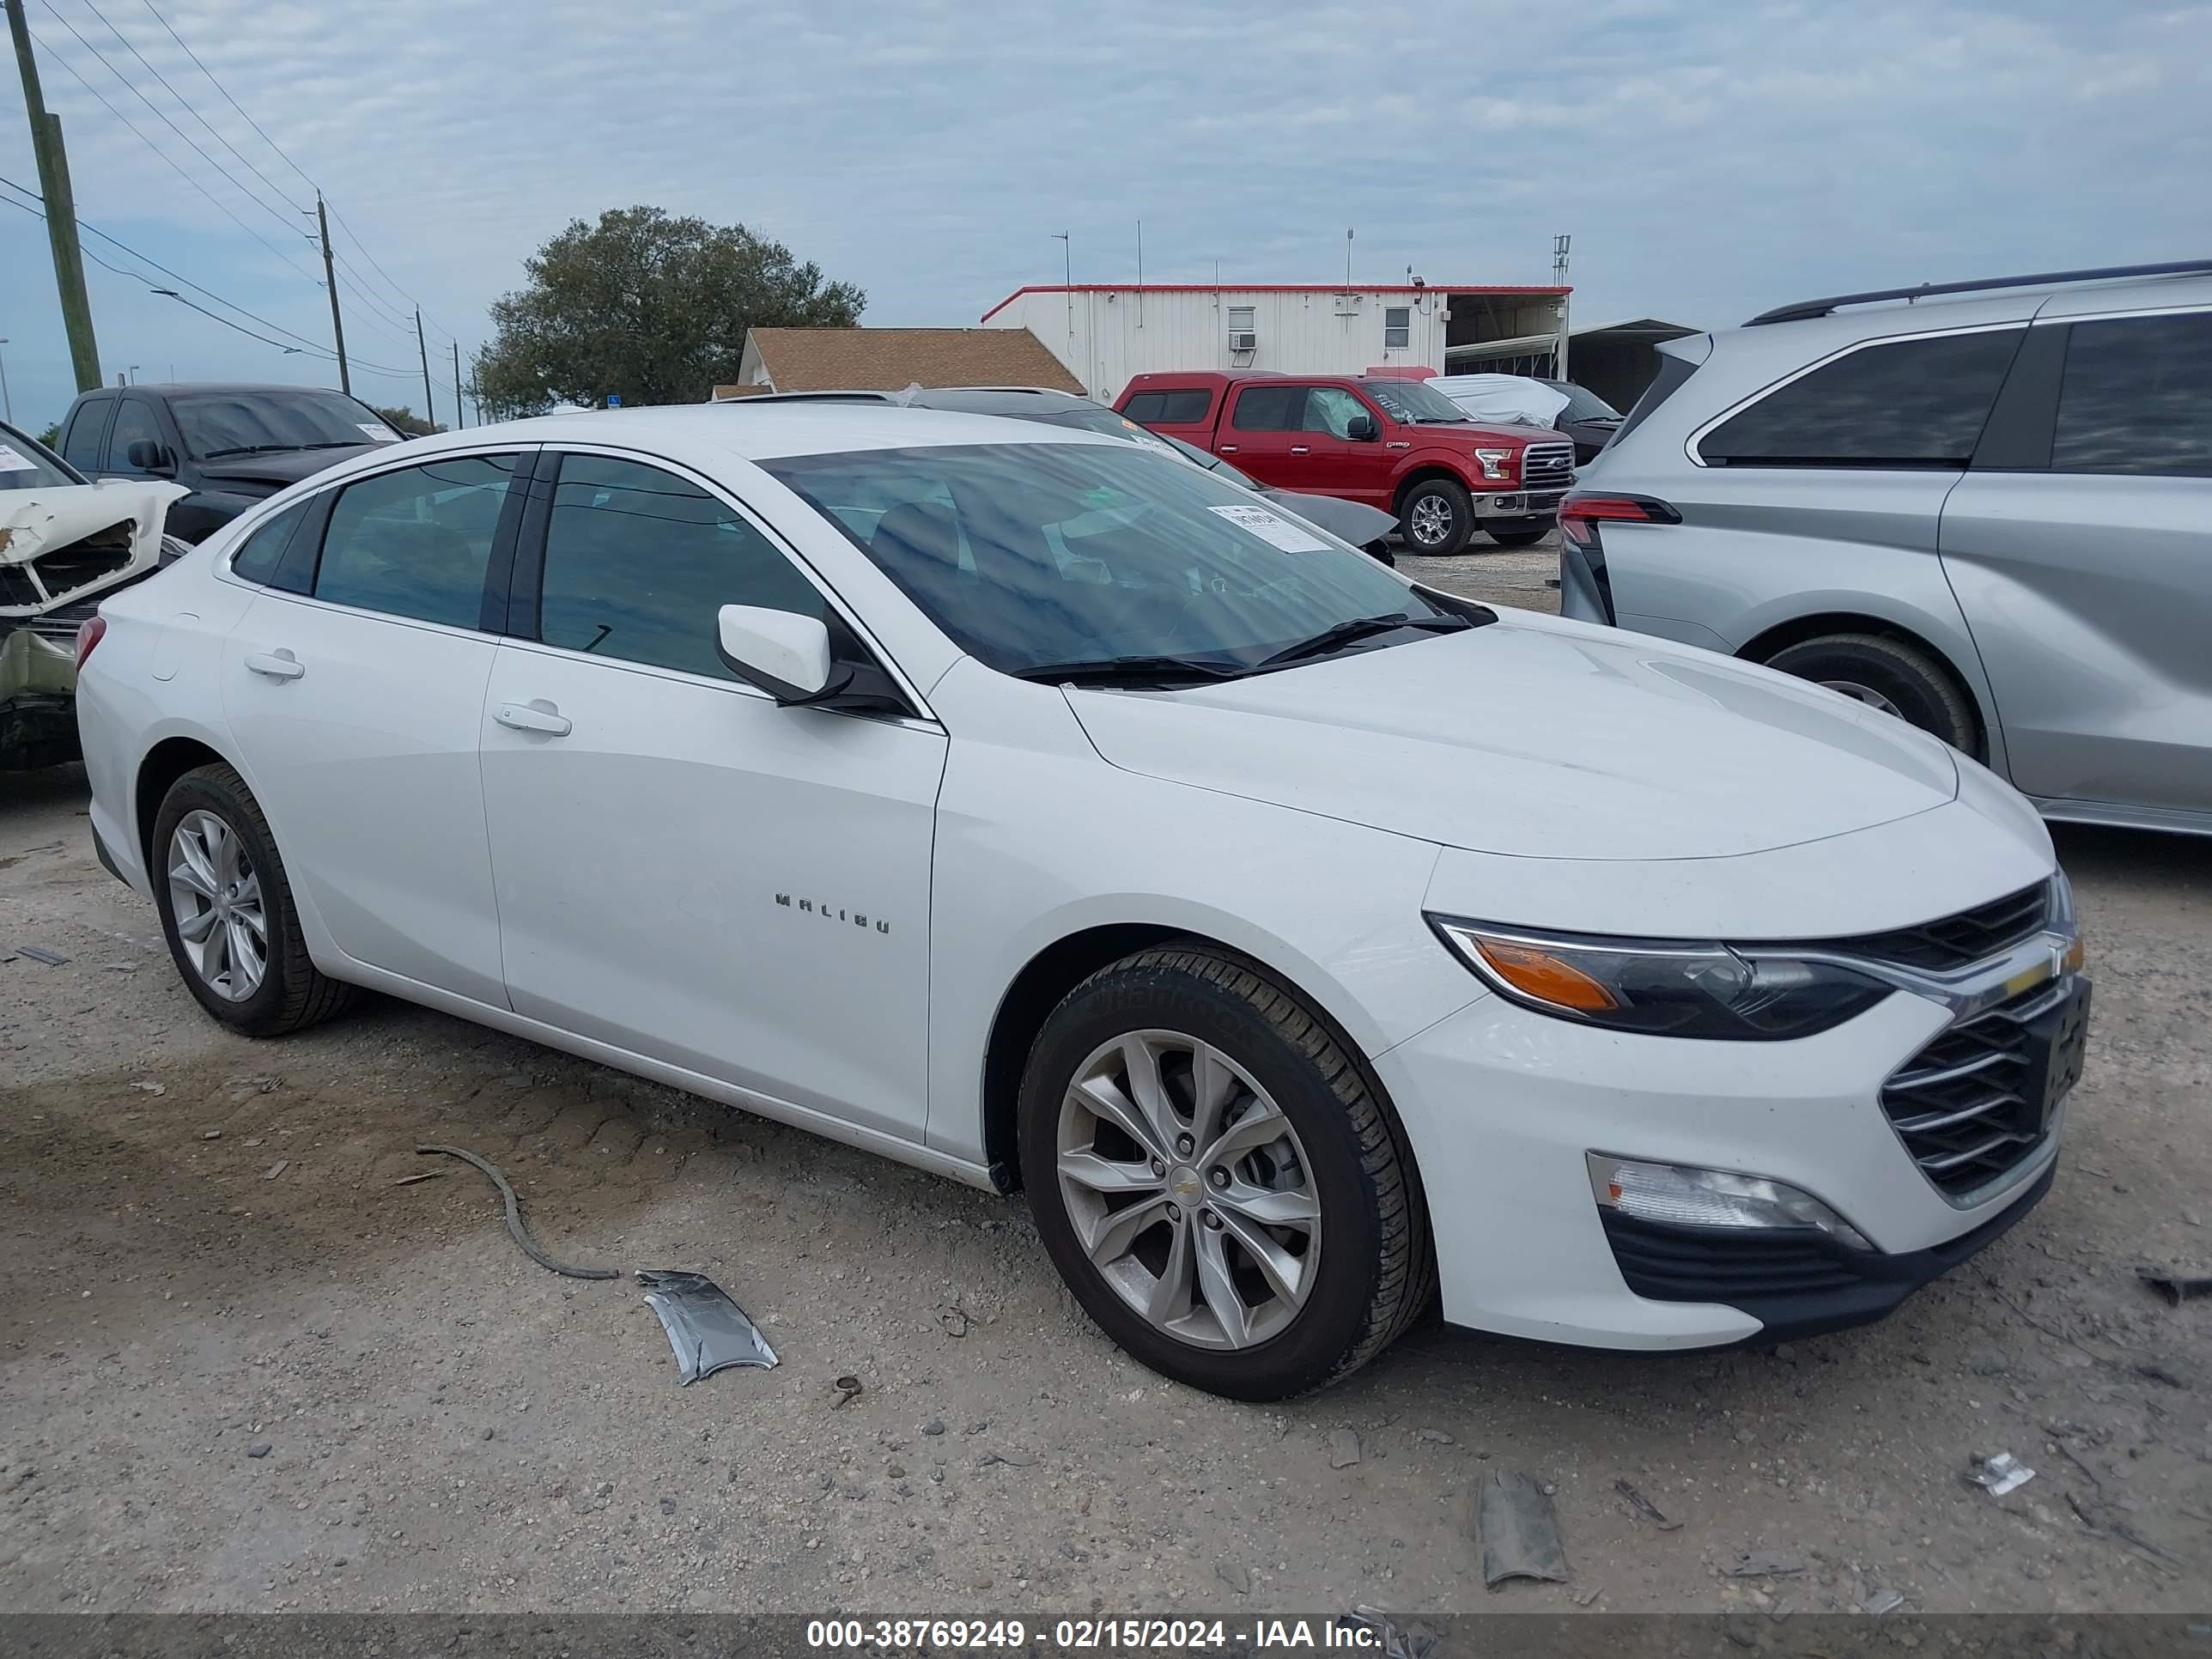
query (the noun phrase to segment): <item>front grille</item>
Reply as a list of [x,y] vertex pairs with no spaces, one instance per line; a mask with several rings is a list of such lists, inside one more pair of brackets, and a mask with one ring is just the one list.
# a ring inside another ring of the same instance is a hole
[[2051,920],[2052,885],[2045,881],[1978,908],[1916,927],[1817,943],[1819,948],[1931,971],[1948,972],[1985,961],[2042,932]]
[[27,620],[24,625],[32,632],[60,641],[73,642],[80,623],[95,615],[102,600],[118,589],[109,590],[65,604]]
[[1524,453],[1522,485],[1526,490],[1565,489],[1574,482],[1573,447],[1569,443],[1529,445]]
[[2053,1048],[2054,1024],[2074,997],[2080,981],[2071,975],[2049,980],[1939,1034],[1887,1080],[1881,1096],[1883,1109],[1916,1164],[1936,1186],[1954,1197],[1966,1194],[2015,1166],[2041,1143],[2048,1129],[2043,1120],[2044,1067]]

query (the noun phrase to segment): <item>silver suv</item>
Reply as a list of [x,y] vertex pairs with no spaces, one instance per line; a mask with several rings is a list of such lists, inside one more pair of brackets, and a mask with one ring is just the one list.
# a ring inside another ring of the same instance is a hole
[[1738,329],[1663,344],[1662,373],[1562,508],[1561,594],[1565,615],[1647,632],[1771,665],[1905,719],[1979,757],[2037,801],[2045,817],[2212,834],[2212,260],[1848,295],[1776,309]]

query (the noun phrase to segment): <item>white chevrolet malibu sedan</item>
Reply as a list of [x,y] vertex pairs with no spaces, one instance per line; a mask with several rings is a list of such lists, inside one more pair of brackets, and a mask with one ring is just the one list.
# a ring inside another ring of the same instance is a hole
[[1425,588],[1172,456],[1068,429],[896,407],[734,405],[548,418],[418,440],[343,464],[260,505],[160,575],[108,599],[81,635],[78,703],[100,858],[155,905],[185,983],[219,1021],[268,1037],[321,1020],[368,987],[1029,1200],[1054,1263],[1112,1339],[1163,1374],[1233,1397],[1277,1398],[1345,1376],[1437,1304],[1449,1322],[1556,1342],[1654,1350],[1762,1341],[1870,1320],[2016,1222],[2051,1184],[2065,1097],[2081,1069],[2087,1000],[2069,890],[2037,814],[1992,775],[1900,721],[1801,681],[1660,640],[1481,606]]

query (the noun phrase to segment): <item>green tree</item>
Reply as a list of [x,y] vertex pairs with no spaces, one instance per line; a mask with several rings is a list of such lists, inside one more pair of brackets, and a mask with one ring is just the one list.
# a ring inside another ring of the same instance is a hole
[[426,421],[404,407],[373,407],[374,412],[387,424],[407,438],[445,432],[448,428],[443,424]]
[[489,418],[536,413],[562,400],[594,406],[612,392],[631,404],[704,402],[716,383],[737,380],[746,331],[754,326],[852,326],[857,322],[866,295],[854,284],[827,281],[815,263],[797,264],[787,248],[740,226],[722,227],[643,206],[602,213],[595,225],[576,219],[525,263],[528,285],[495,301],[490,312],[497,333],[475,360],[475,390]]
[[60,426],[58,422],[50,425],[38,435],[38,441],[50,449],[58,449],[60,439]]

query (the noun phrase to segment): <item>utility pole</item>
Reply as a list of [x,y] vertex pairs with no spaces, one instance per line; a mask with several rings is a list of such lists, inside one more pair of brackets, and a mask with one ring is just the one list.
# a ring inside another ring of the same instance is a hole
[[429,425],[435,426],[434,402],[431,382],[427,363],[427,349],[423,337],[421,315],[419,307],[415,310],[415,324],[418,339],[418,353],[421,362],[426,401],[425,419]]
[[[318,190],[316,213],[333,326],[334,338],[343,392],[350,394],[349,372],[343,337],[339,297],[334,274],[333,258],[324,200]],[[21,0],[10,0],[11,4],[19,4]]]
[[456,398],[456,429],[465,428],[466,424],[458,341],[454,339],[452,345]]
[[[1559,328],[1556,359],[1555,378],[1565,381],[1568,377],[1569,313],[1569,295],[1563,294],[1559,298]],[[1566,288],[1571,240],[1571,234],[1559,234],[1553,236],[1553,282],[1555,286]]]
[[[4,352],[0,350],[0,417],[13,424],[12,401],[8,391],[4,368]],[[0,337],[0,348],[3,348],[9,341],[5,337]]]
[[87,292],[60,118],[46,112],[21,0],[4,0],[22,82],[58,295],[79,392],[101,385],[100,362]]

